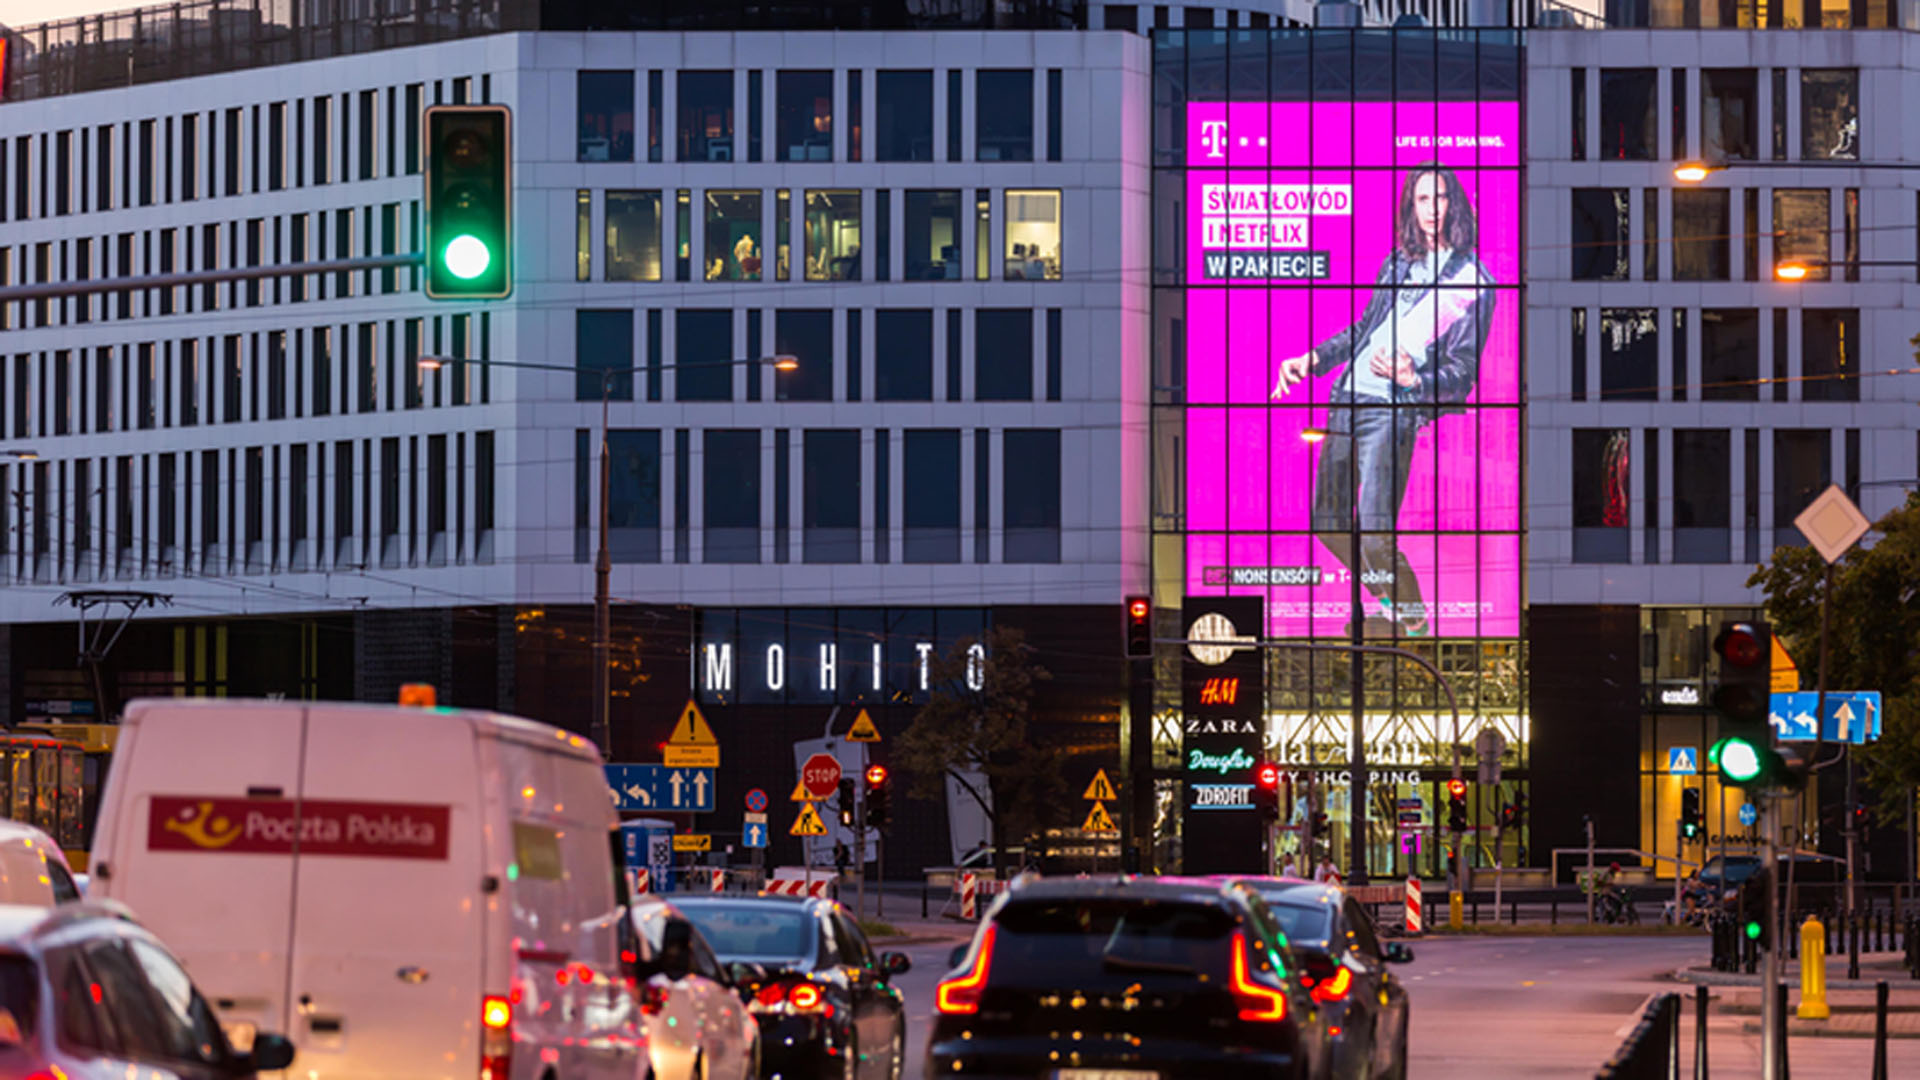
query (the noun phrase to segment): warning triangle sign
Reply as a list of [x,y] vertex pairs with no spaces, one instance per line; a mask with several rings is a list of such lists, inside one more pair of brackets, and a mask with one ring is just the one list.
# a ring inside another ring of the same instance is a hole
[[1104,770],[1100,769],[1083,795],[1083,799],[1095,801],[1106,801],[1118,799],[1117,793]]
[[790,830],[790,835],[799,836],[827,836],[827,830],[813,803],[803,803],[799,814]]
[[804,784],[797,781],[796,786],[790,796],[790,801],[801,803],[809,803],[813,801],[813,797],[806,789]]
[[1095,802],[1082,827],[1085,832],[1110,832],[1117,831],[1117,827],[1102,802]]
[[717,742],[709,725],[695,702],[689,699],[668,741],[669,745],[690,745],[715,746]]
[[881,741],[880,735],[867,710],[862,709],[857,716],[851,728],[845,738],[852,742],[877,743]]
[[1795,662],[1782,643],[1779,636],[1771,636],[1770,690],[1774,693],[1792,693],[1800,690],[1800,674]]

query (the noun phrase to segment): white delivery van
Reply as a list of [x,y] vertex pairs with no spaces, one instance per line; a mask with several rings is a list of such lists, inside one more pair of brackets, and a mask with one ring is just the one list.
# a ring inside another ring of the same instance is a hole
[[643,1074],[648,1056],[638,1008],[621,962],[626,892],[614,869],[617,820],[598,753],[584,739],[531,721],[484,712],[315,702],[165,699],[130,703],[100,807],[91,862],[93,895],[123,902],[178,955],[243,1044],[250,1029],[286,1032],[297,1047],[298,1070],[305,1078],[449,1078],[453,1080],[631,1080]]

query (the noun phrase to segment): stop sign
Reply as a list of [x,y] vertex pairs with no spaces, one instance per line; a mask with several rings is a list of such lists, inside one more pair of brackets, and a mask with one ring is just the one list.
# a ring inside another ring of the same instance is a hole
[[834,756],[824,753],[815,753],[808,758],[801,769],[801,784],[815,800],[824,800],[836,790],[842,775],[841,766]]

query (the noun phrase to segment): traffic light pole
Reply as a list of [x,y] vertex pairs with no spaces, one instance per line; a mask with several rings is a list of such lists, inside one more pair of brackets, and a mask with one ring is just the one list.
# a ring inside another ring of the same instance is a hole
[[1762,1080],[1784,1080],[1780,1055],[1780,1031],[1785,1019],[1780,1010],[1779,994],[1780,978],[1779,950],[1786,945],[1777,924],[1777,882],[1771,878],[1777,868],[1778,796],[1768,791],[1761,796],[1763,873],[1768,874],[1768,886],[1764,894],[1765,911],[1761,914],[1768,932],[1763,936],[1769,947],[1761,949],[1762,977],[1761,996]]
[[247,267],[80,281],[32,284],[0,287],[0,304],[21,301],[33,301],[125,291],[167,288],[317,274],[413,268],[424,266],[425,258],[421,252],[305,263]]

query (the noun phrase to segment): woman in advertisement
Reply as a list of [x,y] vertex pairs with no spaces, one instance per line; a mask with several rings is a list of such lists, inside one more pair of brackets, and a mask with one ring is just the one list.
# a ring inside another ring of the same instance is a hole
[[[1318,539],[1379,603],[1385,618],[1411,637],[1429,634],[1432,625],[1419,583],[1395,536],[1417,438],[1438,417],[1458,411],[1474,391],[1495,302],[1493,281],[1476,254],[1476,214],[1459,178],[1451,169],[1431,161],[1410,170],[1398,200],[1393,245],[1375,280],[1373,295],[1360,320],[1304,354],[1282,361],[1271,397],[1279,400],[1304,381],[1340,370],[1331,395],[1328,438],[1321,447],[1314,483],[1313,527]],[[1356,494],[1363,539],[1356,553],[1351,538]]]

